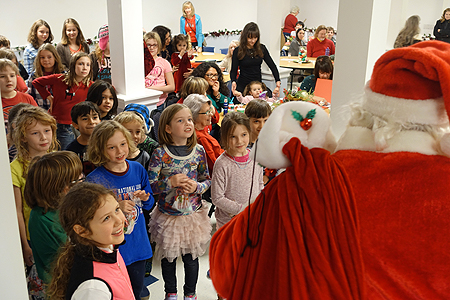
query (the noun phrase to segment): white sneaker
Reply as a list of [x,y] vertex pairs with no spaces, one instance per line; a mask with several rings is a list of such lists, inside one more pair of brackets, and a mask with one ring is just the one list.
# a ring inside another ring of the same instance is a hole
[[195,293],[194,295],[186,296],[184,296],[184,300],[197,300],[197,297]]
[[165,300],[177,300],[177,294],[175,293],[168,293],[167,295],[166,293]]

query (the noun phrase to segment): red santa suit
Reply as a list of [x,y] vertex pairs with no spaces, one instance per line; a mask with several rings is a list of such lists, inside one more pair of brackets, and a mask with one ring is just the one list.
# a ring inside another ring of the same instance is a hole
[[450,159],[443,154],[449,154],[449,134],[438,133],[440,128],[447,130],[450,104],[450,49],[447,43],[432,41],[422,42],[410,47],[395,49],[384,54],[375,65],[372,77],[366,88],[363,103],[355,107],[350,125],[339,141],[337,151],[333,156],[345,166],[355,193],[360,223],[361,248],[365,269],[367,300],[450,299],[450,256],[449,252],[450,246]]
[[[354,197],[344,169],[328,151],[320,147],[335,149],[329,128],[330,122],[328,116],[319,106],[304,102],[289,102],[276,108],[259,135],[259,139],[251,152],[256,154],[256,160],[267,167],[274,168],[287,167],[286,171],[270,182],[253,204],[222,227],[212,237],[210,248],[210,275],[218,294],[228,299],[327,299],[362,299],[364,294],[363,268],[359,245],[359,230]],[[312,119],[312,127],[304,130],[293,116],[295,112],[304,117],[315,108],[316,114]]]

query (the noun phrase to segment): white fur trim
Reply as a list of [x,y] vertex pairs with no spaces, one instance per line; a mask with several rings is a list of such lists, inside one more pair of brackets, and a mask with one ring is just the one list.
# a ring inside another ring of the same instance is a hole
[[442,136],[440,141],[440,145],[442,152],[448,156],[450,156],[450,133],[447,133]]
[[[314,104],[300,101],[284,103],[275,109],[265,124],[259,135],[257,143],[255,143],[251,152],[252,156],[256,154],[256,161],[266,167],[274,169],[285,168],[291,165],[290,161],[287,158],[282,152],[282,148],[292,137],[296,137],[300,139],[303,145],[309,148],[320,147],[326,147],[332,151],[336,145],[334,137],[330,130],[330,120],[328,114],[320,107]],[[316,109],[316,114],[312,121],[312,125],[310,129],[306,131],[302,129],[299,123],[292,115],[292,110],[296,111],[305,116],[312,109]]]
[[[369,86],[370,81],[369,80],[365,87],[365,94],[363,104],[363,108],[377,116],[391,118],[396,121],[402,123],[408,122],[422,124],[438,125],[448,123],[448,118],[444,103],[443,98],[422,100],[417,100],[405,99],[388,96],[378,93],[372,91]],[[411,91],[412,94],[415,91]]]
[[401,152],[399,151],[420,153],[428,155],[438,155],[438,145],[436,140],[429,134],[425,132],[409,130],[411,131],[402,131],[397,134],[388,141],[388,146],[381,151],[376,151],[376,147],[372,131],[368,128],[352,126],[353,127],[348,127],[338,142],[336,151],[343,150],[355,150],[370,151],[382,153]]

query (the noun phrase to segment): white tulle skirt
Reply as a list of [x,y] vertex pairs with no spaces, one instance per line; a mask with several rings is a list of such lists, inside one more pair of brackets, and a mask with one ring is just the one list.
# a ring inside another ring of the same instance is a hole
[[149,226],[149,230],[152,242],[156,242],[154,258],[160,260],[165,258],[170,262],[181,255],[191,254],[193,259],[203,255],[205,252],[211,237],[212,228],[208,214],[208,205],[204,202],[202,207],[194,213],[188,215],[176,216],[161,213],[157,207],[152,211]]

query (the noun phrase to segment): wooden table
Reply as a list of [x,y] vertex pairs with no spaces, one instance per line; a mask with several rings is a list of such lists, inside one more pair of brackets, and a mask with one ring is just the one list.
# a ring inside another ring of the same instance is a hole
[[219,62],[223,60],[223,59],[226,55],[220,53],[204,52],[199,52],[201,53],[197,53],[197,54],[191,62],[197,62],[214,61]]
[[[226,55],[219,53],[203,52],[199,52],[201,53],[197,53],[197,54],[191,62],[192,67],[195,68],[200,64],[203,62],[219,62],[223,60]],[[223,76],[224,82],[230,81],[230,77],[229,73],[224,72]]]
[[292,90],[294,71],[295,69],[302,70],[314,70],[316,58],[306,58],[311,62],[305,63],[298,63],[298,57],[294,56],[290,57],[286,56],[281,56],[279,65],[280,67],[291,68],[292,70],[290,74],[291,78],[291,90]]

